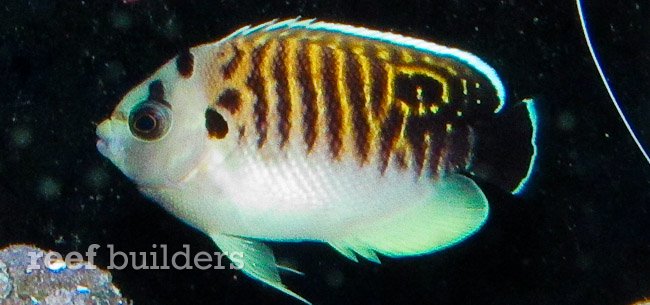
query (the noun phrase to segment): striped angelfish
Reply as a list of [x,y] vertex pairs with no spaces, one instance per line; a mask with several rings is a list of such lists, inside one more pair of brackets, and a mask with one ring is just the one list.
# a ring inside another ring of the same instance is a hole
[[488,215],[488,200],[472,179],[480,179],[514,193],[522,191],[533,167],[535,156],[535,114],[531,100],[506,105],[505,89],[494,69],[470,53],[412,38],[344,25],[296,19],[243,28],[217,42],[197,46],[180,53],[125,96],[111,116],[98,127],[98,149],[138,185],[140,191],[175,215],[210,236],[224,253],[237,261],[245,274],[306,302],[282,284],[272,251],[262,242],[271,241],[315,241],[327,243],[352,261],[360,257],[379,263],[378,254],[391,258],[427,254],[458,243],[479,229]]

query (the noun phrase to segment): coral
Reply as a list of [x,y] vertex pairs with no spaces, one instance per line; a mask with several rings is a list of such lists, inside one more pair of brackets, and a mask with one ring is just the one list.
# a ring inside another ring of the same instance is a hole
[[28,245],[12,245],[0,250],[0,304],[5,305],[101,305],[125,305],[133,303],[121,297],[120,291],[112,283],[111,273],[102,270],[87,262],[80,262],[71,266],[62,260],[49,260],[48,252]]

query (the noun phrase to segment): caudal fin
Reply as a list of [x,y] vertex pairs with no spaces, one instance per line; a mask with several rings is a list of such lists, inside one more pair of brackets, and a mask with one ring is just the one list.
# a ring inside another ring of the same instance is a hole
[[537,151],[536,145],[537,129],[537,119],[533,99],[525,100],[502,111],[489,120],[478,122],[474,124],[476,140],[474,159],[469,169],[473,175],[483,180],[498,186],[514,194],[520,193],[524,190],[534,168]]

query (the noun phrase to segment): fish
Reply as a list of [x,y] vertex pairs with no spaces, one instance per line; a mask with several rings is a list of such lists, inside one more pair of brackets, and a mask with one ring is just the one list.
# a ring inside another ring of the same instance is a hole
[[391,258],[424,255],[445,249],[468,238],[482,227],[489,214],[488,200],[476,181],[488,183],[514,194],[522,194],[536,168],[538,120],[533,99],[506,103],[506,90],[496,71],[477,56],[461,50],[410,37],[353,26],[312,20],[292,19],[243,27],[220,40],[184,50],[124,96],[109,118],[97,126],[97,149],[137,185],[140,192],[185,222],[209,236],[223,253],[241,253],[242,273],[304,302],[310,302],[282,284],[279,271],[288,268],[277,264],[268,242],[323,242],[354,262],[363,259],[380,264],[380,256]]

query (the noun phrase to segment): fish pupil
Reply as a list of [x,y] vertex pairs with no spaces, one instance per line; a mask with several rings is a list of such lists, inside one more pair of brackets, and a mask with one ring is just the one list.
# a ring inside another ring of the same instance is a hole
[[149,132],[155,129],[157,124],[156,119],[151,113],[145,113],[139,117],[136,121],[135,128],[140,131],[145,132]]

